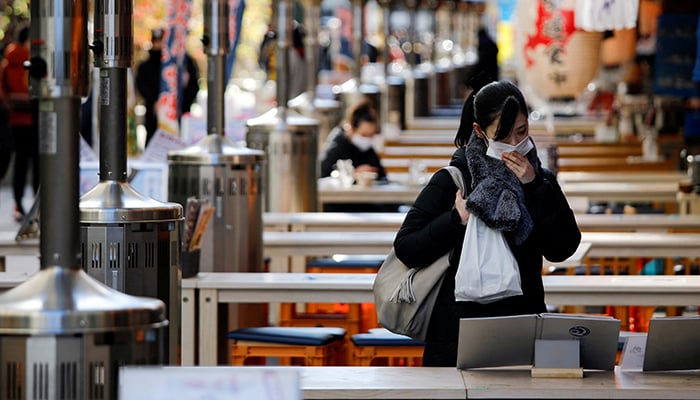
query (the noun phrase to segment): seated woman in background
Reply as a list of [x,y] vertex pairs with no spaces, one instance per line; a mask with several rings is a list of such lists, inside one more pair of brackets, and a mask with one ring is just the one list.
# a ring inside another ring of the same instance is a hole
[[321,162],[321,177],[328,177],[336,167],[336,161],[351,159],[356,173],[365,172],[373,172],[377,173],[376,180],[386,180],[386,172],[378,156],[373,147],[373,137],[380,132],[377,113],[370,100],[363,100],[351,107],[348,111],[346,119],[341,125],[337,126],[330,132],[322,153],[319,158]]
[[[320,156],[321,166],[321,177],[329,177],[336,168],[337,160],[351,160],[356,176],[364,172],[376,173],[375,182],[387,183],[386,169],[382,166],[380,158],[373,147],[373,137],[380,132],[378,115],[371,101],[367,99],[359,102],[349,109],[345,121],[330,132]],[[346,204],[336,203],[324,205],[323,211],[364,212],[397,212],[401,204],[374,203],[354,204]]]

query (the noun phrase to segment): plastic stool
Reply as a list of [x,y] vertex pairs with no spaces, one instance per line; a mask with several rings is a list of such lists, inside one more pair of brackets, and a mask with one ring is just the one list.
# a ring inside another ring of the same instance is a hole
[[344,345],[346,332],[343,328],[331,327],[257,327],[241,328],[228,333],[227,338],[233,339],[231,365],[245,365],[246,359],[254,357],[280,357],[280,365],[291,365],[291,358],[301,358],[306,366],[317,366],[338,364],[340,360],[344,360]]
[[367,333],[356,334],[351,336],[351,340],[353,343],[353,361],[355,365],[364,366],[370,366],[375,360],[384,359],[387,364],[393,366],[401,365],[406,366],[410,365],[417,366],[421,366],[424,346],[424,342],[406,336],[393,333],[383,328],[372,329]]

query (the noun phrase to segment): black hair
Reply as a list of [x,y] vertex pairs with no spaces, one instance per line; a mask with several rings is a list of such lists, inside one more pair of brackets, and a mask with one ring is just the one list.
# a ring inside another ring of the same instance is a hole
[[21,43],[26,43],[30,36],[30,29],[27,25],[19,31],[18,36],[18,42]]
[[163,39],[164,33],[164,29],[158,28],[151,30],[151,40],[154,41]]
[[464,103],[459,127],[454,142],[457,147],[461,147],[467,144],[473,129],[473,123],[476,122],[484,132],[500,115],[500,120],[496,130],[495,140],[501,140],[508,136],[518,115],[521,113],[527,116],[527,104],[522,93],[516,85],[507,80],[493,81],[483,74],[479,74],[470,81],[469,85],[472,90]]
[[354,106],[348,110],[348,115],[347,119],[354,130],[359,126],[361,122],[378,123],[378,118],[377,113],[373,106],[372,102],[368,100],[364,100],[359,102]]

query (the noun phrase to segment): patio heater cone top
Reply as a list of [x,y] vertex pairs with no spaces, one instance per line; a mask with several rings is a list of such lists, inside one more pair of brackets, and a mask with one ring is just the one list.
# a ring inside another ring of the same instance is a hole
[[320,98],[313,98],[312,94],[308,91],[302,93],[295,97],[289,100],[287,104],[288,108],[299,112],[303,115],[309,115],[304,113],[305,110],[311,110],[316,109],[320,110],[329,109],[336,109],[340,106],[340,102],[334,99]]
[[147,222],[152,221],[161,222],[169,220],[176,221],[181,220],[183,215],[182,205],[175,203],[163,202],[153,199],[138,192],[127,182],[105,180],[100,182],[80,198],[80,223],[99,223],[108,222],[112,223],[127,222]]
[[[249,119],[246,125],[251,128],[264,128],[266,129],[271,127],[280,126],[280,133],[284,132],[289,128],[315,129],[318,125],[318,121],[317,119],[305,116],[293,110],[289,109],[285,110],[286,119],[283,121],[280,114],[281,110],[278,108],[274,108],[257,117]],[[269,132],[274,133],[274,129]]]
[[171,151],[168,154],[168,161],[183,164],[191,163],[198,164],[204,163],[209,165],[226,164],[244,165],[257,163],[265,158],[264,151],[248,148],[242,145],[237,145],[226,137],[216,134],[209,134],[193,145],[181,150]]
[[332,89],[333,93],[337,95],[340,94],[350,92],[354,92],[358,90],[360,85],[357,78],[351,78],[338,85],[334,85]]
[[143,297],[131,296],[110,288],[87,275],[82,269],[53,266],[39,271],[22,284],[0,295],[0,334],[51,335],[82,334],[121,331],[132,331],[139,328],[159,328],[169,325],[165,315],[165,305],[161,300]]

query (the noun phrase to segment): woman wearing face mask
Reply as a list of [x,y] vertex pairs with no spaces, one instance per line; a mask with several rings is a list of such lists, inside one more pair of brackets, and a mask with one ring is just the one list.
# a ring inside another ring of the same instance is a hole
[[[480,76],[471,82],[472,92],[465,102],[455,142],[457,148],[449,164],[461,169],[468,192],[465,200],[446,171],[440,171],[434,174],[409,211],[395,239],[394,246],[397,257],[409,267],[423,268],[451,250],[450,265],[440,287],[437,301],[430,319],[422,365],[456,367],[459,318],[499,316],[546,312],[542,279],[542,256],[553,262],[563,261],[574,253],[580,242],[581,236],[572,211],[553,174],[541,166],[534,143],[529,136],[526,103],[521,91],[509,81],[479,82]],[[486,304],[455,301],[455,276],[460,257],[470,257],[461,253],[466,224],[471,215],[476,215],[491,228],[501,231],[518,264],[523,294]]]
[[376,180],[386,180],[386,173],[377,154],[373,148],[373,137],[379,133],[379,127],[377,114],[370,101],[366,100],[360,102],[350,109],[345,122],[331,131],[324,149],[320,157],[321,163],[321,177],[329,176],[336,167],[337,160],[351,159],[356,172],[368,171],[377,173]]

